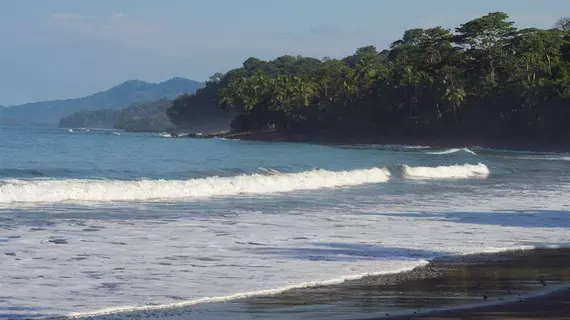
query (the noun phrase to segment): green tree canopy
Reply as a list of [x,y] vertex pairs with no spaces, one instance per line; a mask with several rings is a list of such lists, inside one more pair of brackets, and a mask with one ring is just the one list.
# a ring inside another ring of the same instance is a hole
[[388,48],[380,51],[373,45],[357,48],[353,54],[341,59],[319,59],[308,57],[285,55],[269,61],[252,58],[247,59],[241,67],[212,77],[205,88],[193,95],[183,96],[176,100],[168,113],[174,123],[183,123],[191,117],[189,111],[200,107],[204,110],[224,108],[238,113],[233,123],[235,130],[277,130],[342,132],[348,134],[360,132],[388,135],[411,135],[424,136],[443,135],[485,137],[515,136],[525,138],[570,136],[570,35],[566,29],[566,20],[558,21],[558,29],[544,30],[534,28],[518,30],[505,12],[493,12],[460,25],[453,32],[440,26],[408,30]]

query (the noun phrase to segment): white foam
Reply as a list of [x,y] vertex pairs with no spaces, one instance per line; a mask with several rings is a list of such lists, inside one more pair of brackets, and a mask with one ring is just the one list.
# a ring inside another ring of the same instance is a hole
[[[310,283],[327,283],[328,279],[344,279],[346,275],[374,274],[379,271],[405,270],[438,256],[500,251],[568,243],[568,213],[563,211],[567,203],[564,192],[534,190],[528,194],[508,189],[485,197],[481,187],[470,193],[454,192],[452,187],[448,193],[434,201],[429,199],[429,195],[413,196],[413,202],[422,204],[421,213],[414,214],[408,205],[411,196],[405,193],[387,196],[376,193],[363,194],[371,201],[338,206],[332,200],[324,206],[304,206],[289,208],[289,197],[275,203],[274,207],[252,205],[243,209],[224,206],[216,209],[200,206],[149,206],[116,205],[90,208],[90,218],[77,223],[64,220],[31,232],[28,225],[16,226],[2,234],[1,245],[4,252],[17,253],[18,260],[9,257],[2,260],[3,289],[9,294],[8,304],[29,307],[49,315],[78,315],[103,310],[116,314],[101,319],[162,318],[164,306],[176,307],[181,302],[188,305],[233,299],[255,294],[269,294]],[[531,210],[536,206],[554,211],[529,214],[497,212],[502,209]],[[143,307],[150,304],[158,306],[156,312],[128,312],[126,306]],[[124,210],[141,219],[123,219],[112,214]],[[188,314],[195,308],[166,310],[168,314]],[[143,219],[148,213],[158,214],[165,219]],[[54,244],[49,240],[63,238],[69,243],[62,245]],[[106,284],[118,284],[118,289],[105,289]],[[32,281],[22,281],[22,269],[26,274]],[[97,219],[101,213],[114,219]],[[183,215],[180,219],[170,220],[173,215]],[[85,231],[86,226],[100,231]],[[461,212],[456,212],[451,208],[461,208]]]
[[211,177],[199,179],[183,180],[149,180],[133,181],[69,179],[61,180],[26,180],[12,181],[0,186],[0,203],[53,203],[69,201],[94,201],[98,202],[123,201],[177,200],[218,196],[233,196],[243,194],[258,194],[288,192],[303,190],[312,190],[388,182],[391,173],[385,168],[373,168],[357,170],[334,172],[322,170],[317,170],[295,173],[264,175],[259,174],[230,177]]
[[457,153],[462,152],[468,153],[474,155],[476,155],[476,153],[471,150],[467,148],[453,148],[455,149],[450,149],[443,151],[430,152],[426,152],[426,154],[435,155],[444,155]]
[[478,178],[485,178],[491,173],[485,164],[480,163],[476,165],[467,164],[461,165],[430,167],[412,167],[405,165],[403,167],[403,173],[406,178],[415,179],[455,179]]
[[124,313],[182,308],[188,307],[200,304],[222,302],[248,298],[252,297],[274,295],[295,289],[299,289],[340,284],[349,281],[358,280],[367,277],[401,273],[408,272],[416,268],[428,265],[430,262],[426,260],[422,260],[413,266],[394,271],[384,272],[375,272],[349,276],[340,277],[340,278],[323,281],[314,281],[273,289],[239,293],[225,296],[213,297],[208,297],[169,304],[161,305],[152,305],[137,307],[127,307],[112,308],[89,312],[70,313],[67,317],[74,318],[82,318],[103,316]]
[[166,132],[162,133],[159,133],[158,136],[164,138],[172,138],[172,135],[168,133],[164,133]]

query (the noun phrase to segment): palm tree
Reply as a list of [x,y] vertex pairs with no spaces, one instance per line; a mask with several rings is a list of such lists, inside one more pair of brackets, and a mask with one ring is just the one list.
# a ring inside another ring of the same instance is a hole
[[417,71],[411,66],[406,66],[402,69],[403,73],[399,85],[399,87],[403,88],[403,99],[408,106],[409,116],[410,120],[413,116],[413,109],[415,108],[418,115],[420,112],[418,104],[421,96],[422,85],[426,82],[429,77],[425,72],[421,71]]
[[295,96],[297,102],[297,106],[305,107],[309,106],[311,100],[315,94],[315,88],[313,84],[307,77],[296,77],[296,75],[293,79],[294,84]]
[[354,76],[354,82],[356,86],[355,90],[357,99],[362,99],[362,92],[369,89],[372,85],[376,79],[378,72],[378,67],[374,63],[373,59],[366,57],[360,59],[357,63],[353,76]]
[[457,111],[463,102],[466,96],[466,91],[462,88],[457,87],[447,88],[444,98],[451,103],[456,123],[457,124],[459,124],[458,116]]

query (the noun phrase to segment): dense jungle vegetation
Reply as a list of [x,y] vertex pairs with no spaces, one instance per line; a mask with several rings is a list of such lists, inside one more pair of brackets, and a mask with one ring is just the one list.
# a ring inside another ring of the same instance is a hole
[[506,13],[495,12],[462,24],[453,31],[440,27],[406,30],[401,39],[392,43],[389,49],[379,51],[373,46],[359,48],[353,55],[340,59],[283,56],[269,62],[249,57],[240,68],[212,76],[207,85],[195,94],[180,96],[166,112],[173,123],[182,127],[196,115],[193,110],[223,108],[237,113],[231,124],[234,131],[329,132],[348,134],[397,136],[404,137],[447,137],[569,140],[570,136],[570,19],[560,19],[552,29],[547,30],[532,28],[518,29]]

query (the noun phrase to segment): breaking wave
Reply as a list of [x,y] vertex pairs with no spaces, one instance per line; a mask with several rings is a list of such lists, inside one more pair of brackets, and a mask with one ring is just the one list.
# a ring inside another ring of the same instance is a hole
[[426,152],[426,154],[435,155],[444,155],[457,153],[462,152],[468,153],[473,155],[477,155],[475,152],[467,148],[457,148],[453,149],[450,149],[443,151]]
[[467,164],[463,165],[444,166],[432,167],[411,167],[406,165],[402,166],[402,172],[406,178],[415,179],[456,179],[479,178],[485,178],[491,173],[485,164],[480,163],[476,165]]
[[51,203],[80,201],[91,202],[180,200],[198,198],[232,196],[244,194],[261,194],[310,190],[387,182],[390,178],[390,172],[384,168],[373,168],[348,171],[335,172],[322,170],[317,170],[294,173],[283,173],[242,175],[230,177],[213,177],[185,180],[149,180],[131,181],[109,180],[68,179],[46,180],[9,180],[0,186],[0,204],[17,203]]

